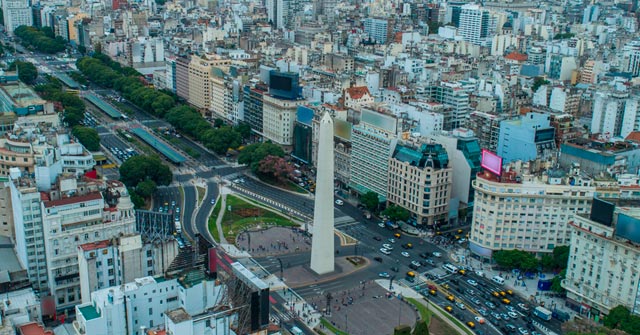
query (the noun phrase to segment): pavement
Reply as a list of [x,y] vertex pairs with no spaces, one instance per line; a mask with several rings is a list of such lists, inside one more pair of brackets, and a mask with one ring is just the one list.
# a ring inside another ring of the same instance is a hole
[[496,270],[489,264],[469,255],[469,249],[457,248],[451,252],[450,257],[454,263],[472,267],[473,271],[478,270],[483,271],[485,278],[492,278],[497,275],[502,276],[505,280],[504,286],[512,290],[526,299],[537,304],[544,303],[544,307],[552,311],[556,308],[569,314],[573,319],[577,314],[576,312],[567,307],[565,299],[558,297],[551,296],[549,291],[540,291],[537,287],[539,276],[544,274],[544,278],[552,278],[556,275],[552,273],[546,273],[538,274],[533,278],[523,278],[517,279],[519,274]]
[[239,235],[236,242],[239,249],[250,252],[254,257],[264,257],[311,250],[311,242],[310,238],[297,229],[281,227],[273,227],[266,230],[248,231]]

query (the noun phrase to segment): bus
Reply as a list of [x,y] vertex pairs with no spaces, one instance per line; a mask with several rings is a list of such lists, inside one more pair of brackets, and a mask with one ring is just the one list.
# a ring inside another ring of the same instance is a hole
[[457,273],[459,269],[456,267],[448,263],[447,263],[442,266],[442,267],[447,271],[453,274]]
[[547,321],[551,320],[552,316],[552,312],[545,308],[540,306],[539,306],[534,309],[533,314],[542,319],[546,321]]

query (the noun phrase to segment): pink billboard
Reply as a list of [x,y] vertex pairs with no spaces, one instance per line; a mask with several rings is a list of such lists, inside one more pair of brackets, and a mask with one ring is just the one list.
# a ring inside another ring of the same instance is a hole
[[482,155],[481,166],[485,169],[499,176],[501,175],[502,169],[502,158],[488,150],[482,149]]

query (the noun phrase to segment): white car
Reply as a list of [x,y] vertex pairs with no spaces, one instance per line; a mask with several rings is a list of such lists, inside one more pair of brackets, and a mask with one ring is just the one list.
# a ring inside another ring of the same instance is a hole
[[381,222],[377,225],[381,228],[385,228],[385,224],[382,222]]
[[393,250],[393,247],[389,244],[383,244],[382,247],[389,250]]
[[485,319],[484,317],[476,316],[475,315],[474,320],[477,322],[481,324],[485,323]]
[[517,319],[518,318],[518,314],[515,313],[510,311],[511,312],[507,312],[507,313],[509,316],[510,317],[514,319]]
[[211,199],[211,204],[214,205],[215,203],[215,199]]
[[421,263],[417,261],[413,261],[410,263],[416,267],[420,267],[421,265]]
[[463,303],[459,302],[455,304],[457,305],[456,306],[460,307],[459,308],[463,310],[466,309],[465,305]]
[[439,252],[434,252],[431,254],[435,257],[440,257],[443,255]]
[[519,303],[517,306],[521,309],[525,311],[527,311],[530,309],[523,303]]
[[409,256],[410,258],[410,254],[408,252],[404,251],[400,253],[402,254],[401,255],[408,258]]
[[391,253],[391,251],[385,248],[380,248],[380,252],[381,252],[386,255],[392,254]]
[[340,206],[344,205],[344,204],[343,200],[337,199],[336,201],[335,199],[335,204]]
[[479,284],[474,280],[471,279],[467,280],[467,282],[468,284],[473,286],[477,286]]

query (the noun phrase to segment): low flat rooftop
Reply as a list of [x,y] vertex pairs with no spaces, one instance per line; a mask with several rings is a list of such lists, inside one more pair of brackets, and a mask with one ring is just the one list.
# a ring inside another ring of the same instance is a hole
[[34,105],[40,105],[45,103],[45,100],[41,99],[33,90],[26,85],[19,82],[12,84],[7,84],[0,86],[0,87],[9,98],[11,98],[14,104],[20,107],[26,107]]
[[181,307],[176,309],[165,312],[165,313],[169,319],[171,319],[174,324],[178,324],[191,319],[191,315],[187,313],[185,309]]
[[100,314],[96,308],[92,305],[87,305],[89,306],[79,307],[78,309],[85,319],[86,321],[91,320],[100,317]]

